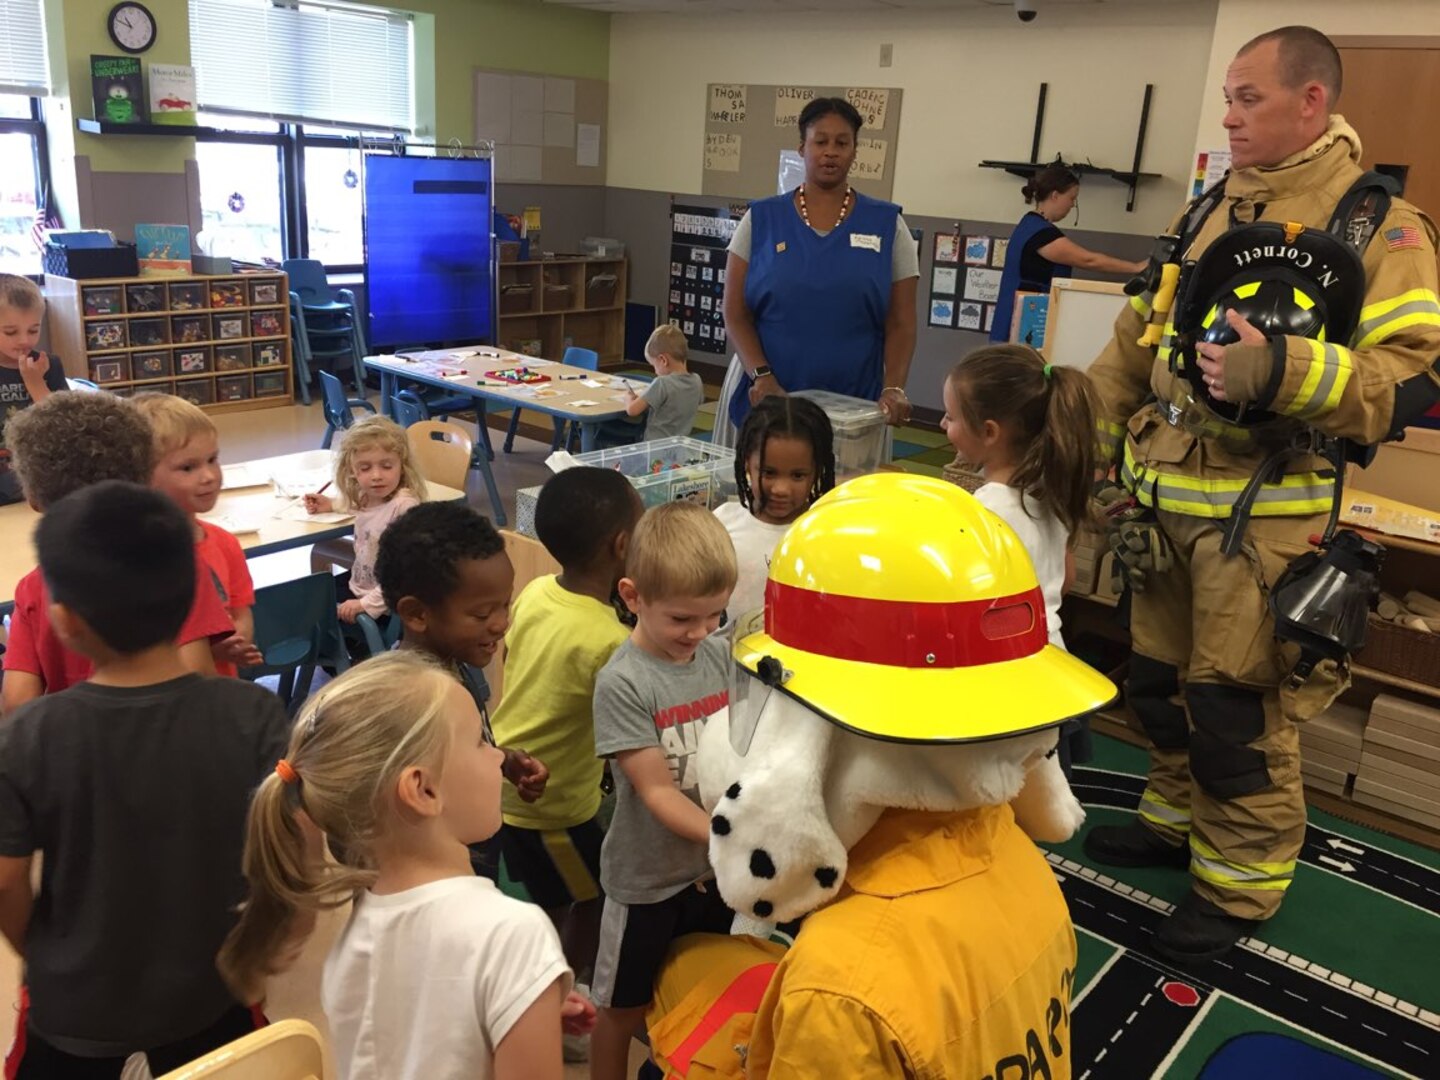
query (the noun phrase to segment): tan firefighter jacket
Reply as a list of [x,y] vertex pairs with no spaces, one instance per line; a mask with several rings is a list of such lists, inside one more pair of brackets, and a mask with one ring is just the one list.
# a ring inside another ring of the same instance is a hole
[[[1437,295],[1436,228],[1427,215],[1396,198],[1363,255],[1366,289],[1358,328],[1351,342],[1329,343],[1291,336],[1275,338],[1265,345],[1228,347],[1224,380],[1229,398],[1277,413],[1282,419],[1250,428],[1229,424],[1196,400],[1187,378],[1170,370],[1170,314],[1152,313],[1152,293],[1134,297],[1116,321],[1114,336],[1090,370],[1102,400],[1099,437],[1106,460],[1119,459],[1121,481],[1144,505],[1195,516],[1226,519],[1240,493],[1267,456],[1311,429],[1368,444],[1380,441],[1391,431],[1396,385],[1430,369],[1440,355],[1440,299]],[[1274,167],[1241,169],[1228,176],[1223,200],[1207,219],[1183,259],[1194,259],[1232,225],[1255,221],[1298,222],[1311,229],[1325,229],[1339,201],[1361,174],[1359,137],[1339,115],[1333,115],[1326,133],[1307,149]],[[1329,512],[1334,488],[1333,471],[1322,457],[1305,455],[1290,459],[1281,481],[1263,487],[1250,513],[1284,517]],[[1151,319],[1167,321],[1159,349],[1136,344]]]

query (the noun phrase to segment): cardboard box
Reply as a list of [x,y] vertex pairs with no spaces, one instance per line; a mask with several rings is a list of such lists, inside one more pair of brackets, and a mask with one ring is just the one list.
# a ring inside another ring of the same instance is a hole
[[1408,428],[1402,441],[1385,443],[1379,446],[1375,459],[1370,466],[1362,470],[1352,464],[1347,471],[1346,490],[1356,495],[1367,493],[1403,503],[1440,515],[1440,485],[1434,484],[1434,477],[1440,464],[1440,431],[1421,428]]

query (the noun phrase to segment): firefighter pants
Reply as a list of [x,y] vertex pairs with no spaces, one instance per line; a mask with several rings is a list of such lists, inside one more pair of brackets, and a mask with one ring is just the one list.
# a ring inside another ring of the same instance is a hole
[[1292,878],[1304,835],[1306,817],[1295,707],[1282,708],[1279,686],[1297,657],[1276,642],[1267,593],[1287,564],[1309,548],[1308,537],[1324,530],[1325,518],[1251,518],[1242,551],[1228,558],[1219,551],[1224,523],[1160,510],[1158,522],[1174,549],[1174,566],[1132,597],[1133,650],[1127,696],[1151,743],[1148,783],[1140,807],[1140,821],[1174,844],[1189,842],[1195,891],[1234,916],[1264,920],[1275,913]]

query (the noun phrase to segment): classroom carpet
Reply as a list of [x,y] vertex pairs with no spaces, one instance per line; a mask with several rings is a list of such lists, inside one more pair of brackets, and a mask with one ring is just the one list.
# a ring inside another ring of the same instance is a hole
[[[1372,1080],[1377,1077],[1435,1080],[1440,1072],[1440,854],[1310,808],[1306,841],[1291,889],[1279,913],[1225,958],[1189,971],[1160,958],[1148,946],[1156,926],[1189,889],[1189,875],[1180,870],[1107,868],[1089,861],[1081,848],[1082,833],[1065,844],[1046,846],[1046,854],[1070,908],[1079,947],[1069,1019],[1072,1080],[1245,1080]],[[1146,754],[1134,746],[1097,734],[1093,760],[1076,768],[1072,784],[1088,815],[1086,826],[1128,821],[1144,787]],[[1013,1057],[993,1080],[1040,1080],[1052,1073]],[[502,874],[502,887],[523,898],[525,891]]]

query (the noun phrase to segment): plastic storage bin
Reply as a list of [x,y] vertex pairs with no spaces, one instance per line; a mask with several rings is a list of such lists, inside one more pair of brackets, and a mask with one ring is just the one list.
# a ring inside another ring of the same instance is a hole
[[807,398],[819,406],[827,415],[834,431],[837,483],[855,476],[875,472],[880,465],[891,463],[893,455],[893,430],[886,424],[883,411],[873,402],[822,390],[792,391],[792,396]]
[[650,507],[681,499],[689,499],[709,508],[716,508],[737,494],[734,473],[734,452],[731,448],[719,447],[684,436],[676,436],[653,441],[576,455],[576,461],[583,465],[616,469],[627,476],[640,494],[644,505]]

